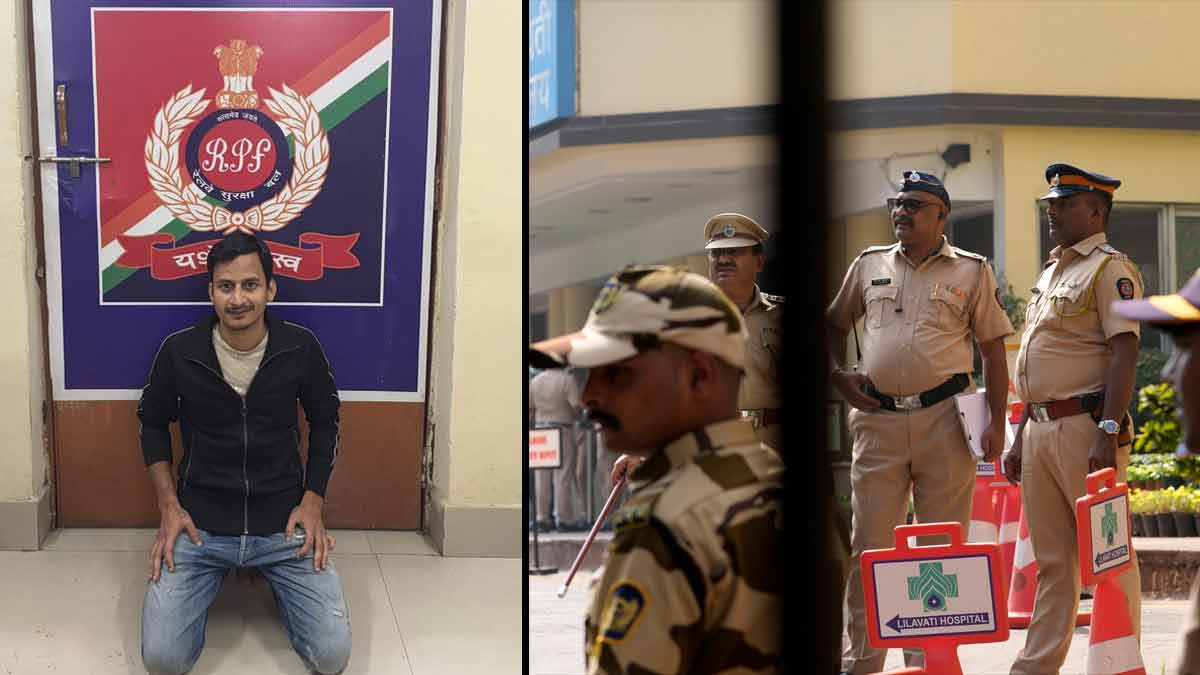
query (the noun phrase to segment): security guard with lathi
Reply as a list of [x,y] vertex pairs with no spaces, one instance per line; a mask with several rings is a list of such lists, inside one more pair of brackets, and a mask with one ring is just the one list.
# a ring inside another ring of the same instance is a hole
[[601,570],[594,575],[593,597],[585,624],[586,673],[621,673],[688,674],[781,673],[782,504],[783,465],[778,455],[756,438],[753,427],[737,416],[738,389],[746,363],[746,336],[740,312],[711,280],[685,270],[665,267],[634,267],[623,270],[606,283],[580,332],[532,345],[530,363],[548,367],[567,365],[589,369],[581,398],[590,419],[600,424],[607,447],[645,459],[630,475],[631,497],[614,521],[614,535]]

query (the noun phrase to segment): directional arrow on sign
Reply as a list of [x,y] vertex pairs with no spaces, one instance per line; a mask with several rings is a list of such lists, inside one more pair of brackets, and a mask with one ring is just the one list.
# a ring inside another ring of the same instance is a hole
[[884,624],[894,631],[901,633],[905,630],[952,628],[956,627],[978,625],[987,625],[990,621],[989,614],[985,612],[968,613],[906,617],[902,617],[898,614]]

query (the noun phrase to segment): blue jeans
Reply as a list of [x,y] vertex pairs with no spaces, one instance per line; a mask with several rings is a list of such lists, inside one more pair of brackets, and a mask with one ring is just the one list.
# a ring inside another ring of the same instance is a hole
[[228,571],[236,567],[254,567],[266,578],[274,594],[289,640],[308,668],[326,675],[342,672],[349,660],[351,641],[349,617],[340,580],[331,559],[324,571],[314,573],[312,552],[302,559],[294,557],[305,540],[300,529],[290,542],[283,533],[266,536],[219,536],[200,530],[202,545],[196,546],[185,533],[180,534],[174,548],[175,573],[170,572],[163,561],[159,582],[149,582],[144,602],[142,620],[142,658],[150,673],[187,673],[198,659],[204,644],[208,611]]

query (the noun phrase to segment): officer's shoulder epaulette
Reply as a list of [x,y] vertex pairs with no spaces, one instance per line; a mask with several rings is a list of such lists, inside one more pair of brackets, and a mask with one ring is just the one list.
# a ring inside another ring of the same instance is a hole
[[785,301],[785,296],[762,293],[763,297],[767,300],[773,303],[778,304],[783,304]]
[[613,523],[614,536],[619,536],[630,531],[643,527],[650,523],[653,513],[654,501],[647,501],[625,507],[618,512],[614,518]]
[[982,262],[987,262],[987,257],[983,255],[964,249],[954,246],[950,247],[960,256],[970,258]]
[[1125,254],[1119,251],[1106,242],[1099,245],[1098,248],[1105,253],[1111,256],[1115,259],[1122,262],[1132,262],[1132,260]]
[[887,245],[883,245],[871,246],[864,249],[860,255],[860,257],[873,253],[879,253],[888,251],[894,248],[897,244],[889,244]]

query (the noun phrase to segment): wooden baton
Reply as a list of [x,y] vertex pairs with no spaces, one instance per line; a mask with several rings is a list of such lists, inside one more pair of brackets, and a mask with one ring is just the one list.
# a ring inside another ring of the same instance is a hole
[[605,504],[575,559],[569,571],[566,579],[560,587],[556,596],[562,599],[567,591],[568,587],[581,564],[586,554],[598,533],[601,526],[614,506],[619,491],[625,486],[627,474],[626,472],[614,487]]

